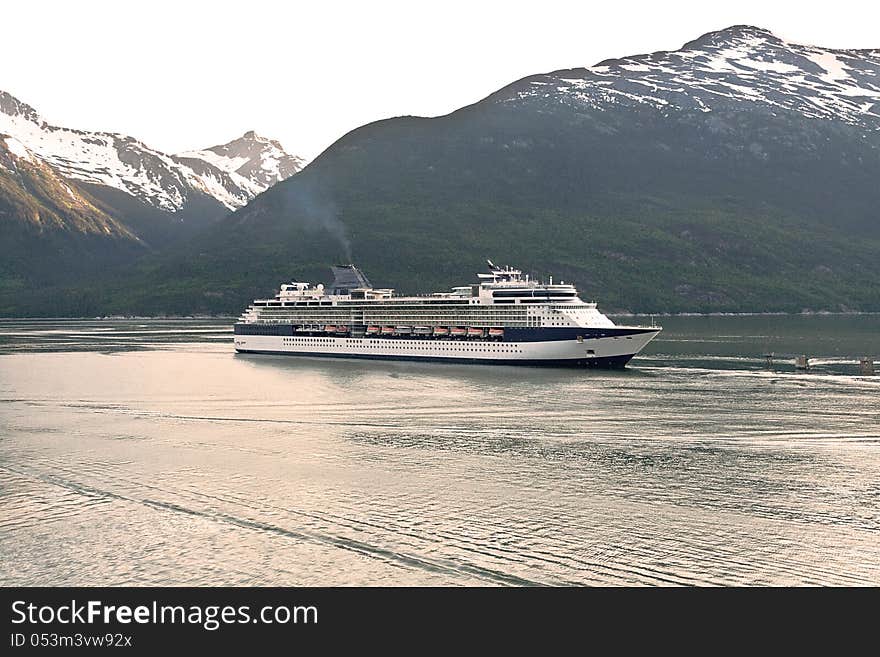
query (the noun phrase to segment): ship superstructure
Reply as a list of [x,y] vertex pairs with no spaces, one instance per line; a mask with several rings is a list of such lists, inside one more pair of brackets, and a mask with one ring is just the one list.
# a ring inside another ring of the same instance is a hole
[[344,357],[492,363],[622,367],[661,331],[660,327],[618,326],[598,310],[596,303],[581,300],[573,284],[538,281],[512,267],[498,267],[488,260],[489,272],[478,274],[478,283],[422,296],[395,295],[392,288],[374,288],[364,274],[354,265],[333,266],[334,282],[328,287],[301,282],[284,283],[273,299],[255,299],[234,327],[235,348],[239,352]]

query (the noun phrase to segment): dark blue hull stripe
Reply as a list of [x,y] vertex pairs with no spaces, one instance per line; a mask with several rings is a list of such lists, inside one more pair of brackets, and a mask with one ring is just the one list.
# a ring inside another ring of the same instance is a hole
[[575,359],[490,359],[396,355],[372,354],[347,354],[316,352],[299,352],[245,349],[236,348],[237,353],[268,355],[311,357],[323,357],[357,359],[460,363],[469,364],[492,365],[541,366],[616,369],[622,369],[633,358],[634,354],[606,357]]

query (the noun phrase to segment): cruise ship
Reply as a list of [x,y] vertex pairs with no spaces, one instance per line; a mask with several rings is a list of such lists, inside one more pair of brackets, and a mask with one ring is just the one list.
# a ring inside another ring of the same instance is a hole
[[328,287],[301,282],[284,283],[274,298],[254,300],[234,326],[234,347],[239,353],[503,364],[622,368],[660,332],[660,326],[618,326],[598,310],[596,303],[581,300],[573,284],[538,281],[512,267],[498,267],[488,260],[489,272],[478,274],[478,283],[422,296],[396,295],[393,289],[375,288],[355,265],[333,266],[334,282]]

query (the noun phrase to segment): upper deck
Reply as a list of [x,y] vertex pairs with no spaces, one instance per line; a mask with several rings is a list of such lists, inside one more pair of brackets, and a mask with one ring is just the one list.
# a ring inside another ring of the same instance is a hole
[[[393,288],[379,288],[367,287],[341,288],[335,283],[328,290],[322,283],[312,287],[309,283],[295,282],[283,285],[273,299],[257,299],[253,305],[269,307],[331,305],[361,305],[365,303],[438,305],[438,303],[456,305],[481,304],[550,303],[572,303],[594,307],[596,303],[588,303],[581,300],[575,287],[562,281],[558,284],[540,282],[532,279],[519,270],[508,267],[497,267],[490,262],[490,272],[477,274],[479,282],[473,285],[454,287],[450,292],[437,292],[426,295],[395,295]],[[349,265],[353,270],[358,271],[353,265]]]
[[285,283],[273,299],[256,299],[242,317],[244,322],[278,322],[282,321],[368,323],[418,323],[423,325],[546,326],[614,326],[613,322],[597,310],[596,303],[581,300],[575,287],[562,281],[557,284],[540,282],[512,267],[498,267],[489,261],[490,272],[478,274],[478,283],[428,295],[396,295],[392,288],[374,288],[360,271],[353,265],[334,267],[335,282],[327,289],[323,284],[312,285],[302,282]]

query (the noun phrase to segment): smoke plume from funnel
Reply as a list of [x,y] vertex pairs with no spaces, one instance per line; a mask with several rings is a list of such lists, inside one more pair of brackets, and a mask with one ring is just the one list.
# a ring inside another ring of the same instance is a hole
[[338,206],[331,196],[321,189],[312,181],[296,175],[287,187],[283,200],[285,204],[284,211],[294,221],[300,223],[305,230],[317,231],[322,230],[332,236],[341,248],[346,262],[352,262],[352,254],[351,243],[345,226],[340,218]]

